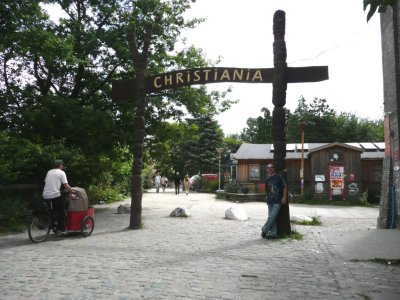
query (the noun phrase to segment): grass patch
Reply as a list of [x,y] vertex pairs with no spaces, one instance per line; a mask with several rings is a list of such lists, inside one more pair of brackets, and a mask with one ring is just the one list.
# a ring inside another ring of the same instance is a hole
[[316,205],[337,206],[343,206],[347,207],[356,206],[370,207],[374,207],[377,205],[363,202],[359,200],[338,200],[318,199],[304,199],[298,198],[296,199],[291,199],[290,202],[292,204],[299,204]]
[[385,265],[396,266],[400,266],[400,259],[391,259],[379,258],[375,258],[373,259],[363,260],[357,259],[353,259],[350,261],[357,262],[367,262],[380,264]]
[[279,235],[278,235],[277,239],[287,239],[298,240],[302,240],[304,236],[304,235],[300,233],[295,230],[292,230],[290,234],[290,235],[283,234]]
[[0,235],[12,233],[19,233],[24,232],[24,231],[27,227],[27,221],[24,219],[20,219],[22,220],[16,220],[9,224],[0,226]]
[[320,219],[320,216],[314,216],[310,218],[312,218],[312,221],[300,221],[302,222],[296,221],[291,221],[292,224],[304,225],[309,226],[320,226],[322,223]]

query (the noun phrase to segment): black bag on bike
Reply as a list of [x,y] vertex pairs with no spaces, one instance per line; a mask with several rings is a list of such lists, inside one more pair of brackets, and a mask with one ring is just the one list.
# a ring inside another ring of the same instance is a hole
[[43,213],[48,213],[50,209],[50,203],[46,201],[43,201],[36,205],[36,206],[33,212],[34,217],[35,216],[39,216],[45,214]]

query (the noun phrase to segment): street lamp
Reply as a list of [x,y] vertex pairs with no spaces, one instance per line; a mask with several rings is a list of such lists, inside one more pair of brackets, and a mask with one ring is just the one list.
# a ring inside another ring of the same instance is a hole
[[221,180],[220,175],[221,177],[221,156],[224,151],[224,148],[216,148],[216,150],[219,155],[219,171],[218,175],[219,185],[218,192],[222,191],[221,190],[220,186]]
[[304,189],[304,132],[305,126],[308,124],[304,121],[299,122],[299,124],[301,131],[301,146],[302,144],[301,153],[301,166],[300,171],[301,189],[301,196],[303,199]]

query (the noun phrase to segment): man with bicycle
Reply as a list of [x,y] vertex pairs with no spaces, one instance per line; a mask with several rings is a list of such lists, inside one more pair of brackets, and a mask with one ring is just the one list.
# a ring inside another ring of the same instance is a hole
[[69,192],[74,192],[68,183],[66,175],[64,171],[64,164],[62,160],[55,160],[53,164],[53,168],[48,171],[45,180],[45,185],[43,190],[42,197],[46,200],[51,201],[53,209],[54,209],[57,215],[57,222],[58,226],[57,231],[57,235],[65,235],[67,234],[65,226],[65,212],[66,214],[65,202],[61,194],[61,187],[65,188]]

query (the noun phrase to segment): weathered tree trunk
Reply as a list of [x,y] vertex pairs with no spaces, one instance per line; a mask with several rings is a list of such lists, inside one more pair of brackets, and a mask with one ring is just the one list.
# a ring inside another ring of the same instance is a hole
[[[272,125],[274,150],[274,164],[277,172],[281,173],[287,182],[286,164],[285,166],[286,148],[285,119],[284,106],[286,102],[286,95],[287,83],[286,74],[287,67],[286,58],[287,54],[286,49],[286,44],[284,39],[285,33],[285,12],[279,10],[274,13],[273,25],[274,43],[273,42],[274,64],[273,87],[273,94],[272,101],[274,105],[272,120],[273,124]],[[289,209],[289,201],[281,207],[277,220],[278,234],[290,234],[291,232]]]
[[150,25],[146,30],[145,40],[143,46],[142,53],[139,54],[135,33],[133,28],[129,28],[128,34],[128,38],[132,59],[135,67],[136,83],[136,90],[135,99],[136,109],[134,121],[134,126],[133,155],[134,156],[131,175],[131,211],[129,229],[140,229],[142,226],[142,181],[141,176],[143,165],[143,145],[145,134],[145,123],[146,99],[145,73],[147,65],[148,48],[150,43],[152,29]]

